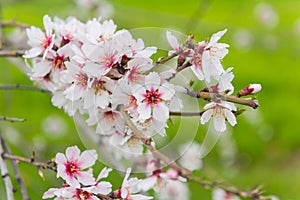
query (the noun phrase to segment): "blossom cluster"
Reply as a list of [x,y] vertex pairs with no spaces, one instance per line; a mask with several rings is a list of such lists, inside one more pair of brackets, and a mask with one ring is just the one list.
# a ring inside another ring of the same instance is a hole
[[[104,167],[96,178],[93,175],[93,169],[91,168],[95,163],[98,156],[95,150],[86,150],[81,153],[81,152],[77,146],[71,146],[66,149],[66,153],[57,153],[55,160],[57,167],[57,177],[60,177],[65,181],[61,188],[51,188],[43,194],[43,199],[52,198],[69,200],[67,199],[86,200],[111,199],[140,200],[152,199],[152,197],[143,194],[153,188],[158,193],[164,189],[177,187],[178,184],[182,184],[186,180],[180,176],[176,170],[170,169],[165,172],[157,166],[158,161],[153,158],[147,162],[147,168],[149,171],[149,175],[144,179],[140,179],[133,177],[129,178],[131,172],[131,168],[127,169],[124,179],[120,187],[114,191],[112,189],[112,185],[110,182],[102,180],[108,177],[112,169]],[[182,189],[185,186],[180,185]],[[167,194],[167,190],[166,192],[161,194]]]

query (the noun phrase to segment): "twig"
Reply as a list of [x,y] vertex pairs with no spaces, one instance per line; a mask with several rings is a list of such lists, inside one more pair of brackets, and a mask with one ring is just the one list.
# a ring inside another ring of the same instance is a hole
[[160,65],[165,63],[172,59],[173,58],[179,55],[181,51],[177,51],[168,56],[163,58],[159,58],[156,62],[154,67],[147,72],[146,73],[146,74],[154,70],[160,66]]
[[149,150],[153,153],[154,156],[161,160],[166,164],[168,164],[173,168],[179,171],[183,174],[188,174],[192,173],[188,170],[181,167],[173,160],[169,158],[160,152],[151,144],[152,138],[148,138],[145,136],[143,134],[134,124],[130,118],[130,117],[126,112],[123,105],[122,105],[119,107],[120,111],[121,115],[122,115],[130,129],[131,129],[136,137],[136,138],[140,139],[147,148]]
[[[23,200],[30,200],[29,195],[28,197],[27,191],[19,170],[17,162],[14,160],[10,160],[11,162],[15,177],[18,184],[19,184],[22,197]],[[10,148],[9,147],[6,142],[1,133],[0,134],[0,138],[3,149],[5,153],[11,154]]]
[[169,165],[176,170],[178,170],[180,175],[186,178],[191,181],[201,184],[205,189],[218,188],[220,188],[229,193],[232,194],[242,197],[250,198],[254,200],[265,200],[270,199],[267,197],[262,195],[262,192],[260,191],[256,188],[252,190],[248,191],[239,190],[232,187],[228,187],[224,186],[218,182],[215,181],[211,182],[203,179],[199,177],[195,177],[192,173],[192,172],[182,167],[165,155],[160,152],[151,144],[152,138],[148,138],[135,126],[130,117],[126,112],[123,105],[122,104],[119,108],[119,109],[122,115],[130,129],[131,129],[136,137],[140,139],[147,148],[149,150],[153,153],[153,155],[164,162]]
[[5,153],[1,155],[4,159],[15,160],[15,161],[27,163],[35,166],[39,169],[49,169],[56,172],[57,170],[56,166],[52,165],[55,163],[51,161],[45,162],[47,163],[41,162],[37,162],[32,158],[27,158],[19,156],[13,155],[6,153]]
[[13,20],[9,21],[4,21],[0,22],[0,26],[4,28],[5,27],[14,27],[22,29],[25,29],[30,27],[29,25],[20,23],[15,21],[16,20]]
[[22,57],[24,55],[25,51],[26,50],[1,50],[0,53],[0,57]]
[[8,170],[6,163],[4,159],[4,149],[1,143],[0,144],[0,166],[2,178],[4,181],[5,186],[6,190],[7,200],[13,200],[14,198],[13,191],[14,191]]
[[26,85],[14,84],[0,84],[0,90],[24,90],[37,91],[49,94],[50,94],[52,93],[48,90],[40,88],[33,86]]
[[0,116],[0,121],[6,121],[14,123],[15,122],[24,122],[27,120],[22,118],[17,118],[2,116]]
[[169,112],[169,115],[176,116],[188,116],[186,117],[200,116],[205,112],[203,111],[201,112]]
[[250,99],[241,98],[234,96],[226,95],[222,95],[214,93],[199,91],[194,91],[187,89],[186,92],[186,94],[192,97],[199,98],[207,100],[210,100],[219,99],[231,102],[249,106],[255,109],[259,106],[257,102],[257,101]]

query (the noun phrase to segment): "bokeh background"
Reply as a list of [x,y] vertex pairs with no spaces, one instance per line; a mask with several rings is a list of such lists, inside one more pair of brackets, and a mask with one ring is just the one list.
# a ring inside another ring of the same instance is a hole
[[[104,2],[88,0],[81,2],[100,2],[100,7],[85,4],[79,5],[76,1],[46,0],[4,0],[0,2],[2,20],[13,20],[42,27],[42,18],[44,14],[48,14],[52,17],[57,16],[63,18],[72,15],[84,20],[101,15],[105,18],[112,18],[119,28],[133,29],[151,27],[175,30],[185,34],[193,33],[198,40],[206,39],[219,30],[228,29],[227,33],[221,41],[230,44],[230,51],[223,61],[225,67],[233,66],[235,77],[233,82],[237,90],[241,89],[249,83],[260,83],[264,86],[262,92],[257,95],[260,102],[260,109],[253,111],[248,107],[246,113],[238,117],[238,125],[232,129],[230,134],[222,138],[210,154],[204,158],[204,165],[199,174],[213,180],[221,180],[243,188],[248,188],[262,184],[267,194],[274,194],[284,200],[300,200],[300,130],[299,126],[300,80],[300,2],[296,0],[283,1],[235,0],[228,1],[216,0],[192,0],[178,1],[166,0],[162,1],[114,0]],[[0,129],[9,143],[14,154],[30,157],[32,151],[35,151],[37,160],[48,160],[54,157],[56,152],[63,152],[67,146],[76,144],[82,148],[86,148],[77,132],[74,121],[62,111],[52,106],[49,96],[40,92],[18,91],[0,91],[0,115],[18,117],[27,119],[26,123],[16,123],[0,122]],[[38,174],[34,167],[26,164],[20,164],[22,174],[32,199],[40,199],[42,194],[50,187],[57,187],[61,182],[55,179],[53,172],[44,171],[44,181]],[[0,84],[23,84],[32,85],[32,83],[18,66],[25,65],[23,61],[4,59],[0,59]],[[211,199],[211,193],[196,184],[189,184],[191,191],[191,199]],[[22,34],[9,29],[5,29],[4,33],[8,38],[13,32],[12,41],[19,41]],[[122,177],[114,172],[111,181],[117,185],[121,183]],[[201,143],[205,133],[204,128],[199,128],[196,139]],[[146,44],[156,43],[152,36],[145,33],[144,40]],[[0,199],[5,199],[2,180],[0,186]],[[169,135],[174,134],[175,129],[169,129]],[[17,48],[20,43],[13,43]],[[186,134],[190,133],[187,128]]]

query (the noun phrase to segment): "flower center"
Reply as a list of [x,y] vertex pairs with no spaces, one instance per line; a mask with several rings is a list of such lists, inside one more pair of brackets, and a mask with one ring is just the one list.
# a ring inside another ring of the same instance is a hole
[[86,88],[88,80],[88,76],[84,73],[83,72],[79,72],[79,74],[76,74],[76,79],[75,77],[76,81],[76,84],[82,87],[82,88]]
[[51,45],[52,41],[52,37],[50,36],[49,36],[43,41],[42,45],[43,49],[46,49]]
[[76,196],[78,200],[86,200],[90,199],[91,196],[89,192],[81,190],[82,189],[76,189]]
[[144,94],[145,100],[148,104],[155,105],[156,105],[163,100],[160,98],[162,94],[158,92],[158,89],[154,90],[154,88],[151,88],[150,92],[149,90],[146,90],[146,94]]
[[58,55],[54,57],[52,63],[52,64],[54,68],[54,69],[65,70],[66,68],[65,64],[64,63],[65,59],[64,55]]
[[77,174],[79,170],[79,168],[76,162],[72,161],[65,163],[65,166],[66,170],[65,170],[67,174],[68,175],[70,176],[77,175]]

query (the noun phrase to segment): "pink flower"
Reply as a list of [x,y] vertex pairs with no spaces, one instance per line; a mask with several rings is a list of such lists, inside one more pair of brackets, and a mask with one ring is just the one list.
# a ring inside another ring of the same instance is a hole
[[175,94],[174,86],[172,84],[166,83],[161,84],[161,80],[158,74],[154,72],[152,72],[146,76],[145,81],[145,86],[137,85],[133,90],[133,95],[137,100],[138,107],[137,111],[139,114],[139,119],[144,120],[148,119],[152,117],[157,120],[162,122],[166,122],[169,117],[169,110],[168,105],[170,101]]
[[83,152],[80,155],[80,151],[77,146],[72,146],[74,147],[68,147],[66,150],[66,157],[63,153],[58,153],[56,156],[55,162],[57,163],[57,177],[62,177],[67,183],[68,184],[73,187],[78,188],[80,187],[80,183],[84,185],[90,185],[95,184],[95,180],[92,173],[92,168],[88,169],[88,171],[84,171],[84,169],[91,167],[95,162],[97,159],[97,154],[95,150],[87,150]]

